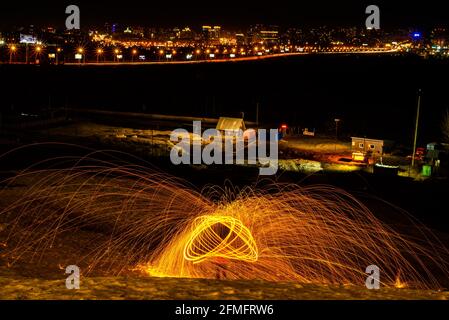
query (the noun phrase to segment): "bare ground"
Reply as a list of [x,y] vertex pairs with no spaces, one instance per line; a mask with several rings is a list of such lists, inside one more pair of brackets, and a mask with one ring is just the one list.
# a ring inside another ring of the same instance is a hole
[[403,289],[389,289],[369,290],[363,287],[345,286],[331,286],[291,283],[275,283],[260,281],[228,281],[193,279],[155,278],[134,276],[122,277],[89,277],[81,278],[80,290],[68,290],[65,285],[65,275],[58,280],[46,280],[34,278],[18,278],[13,276],[0,274],[0,299],[110,299],[114,300],[131,299],[158,299],[162,300],[191,299],[204,299],[208,300],[221,299],[227,299],[272,300],[276,299],[289,300],[354,300],[407,300],[411,299],[428,300],[449,300],[449,292],[422,291]]

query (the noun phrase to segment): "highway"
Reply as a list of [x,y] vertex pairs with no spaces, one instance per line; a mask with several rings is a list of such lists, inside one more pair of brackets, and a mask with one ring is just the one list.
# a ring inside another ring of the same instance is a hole
[[166,61],[150,61],[128,62],[87,62],[65,63],[65,65],[88,66],[110,66],[127,65],[125,66],[134,65],[156,65],[179,64],[193,64],[214,63],[237,62],[250,61],[254,61],[278,58],[285,57],[298,56],[302,56],[314,54],[327,54],[341,55],[354,54],[352,55],[361,54],[365,55],[368,54],[389,54],[399,52],[396,50],[385,50],[381,51],[375,50],[371,50],[367,51],[341,52],[325,52],[309,53],[305,52],[285,53],[273,54],[258,56],[251,56],[235,58],[207,59],[198,60]]

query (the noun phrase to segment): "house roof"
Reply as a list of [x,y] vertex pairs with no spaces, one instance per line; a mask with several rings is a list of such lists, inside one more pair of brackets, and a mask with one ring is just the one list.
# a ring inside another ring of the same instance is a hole
[[385,140],[377,139],[366,138],[358,137],[352,137],[352,140],[356,139],[357,140],[363,140],[367,142],[369,141],[374,142],[382,143],[383,145],[384,141]]
[[246,129],[245,126],[244,120],[240,118],[239,118],[220,117],[216,127],[217,130],[238,130],[240,129],[244,131]]

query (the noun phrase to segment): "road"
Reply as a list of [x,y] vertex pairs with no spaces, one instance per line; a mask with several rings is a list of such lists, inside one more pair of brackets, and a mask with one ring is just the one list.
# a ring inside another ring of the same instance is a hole
[[[154,65],[177,64],[191,64],[214,63],[235,62],[263,60],[283,57],[300,56],[309,55],[312,53],[299,52],[294,53],[290,53],[272,54],[268,55],[233,58],[212,59],[200,60],[176,61],[156,61],[134,62],[101,62],[71,63],[65,63],[65,65],[94,66],[98,66],[137,65]],[[399,52],[396,50],[388,50],[382,51],[372,50],[370,51],[340,52],[325,52],[313,53],[316,54],[333,54],[337,55],[352,54],[389,54]]]

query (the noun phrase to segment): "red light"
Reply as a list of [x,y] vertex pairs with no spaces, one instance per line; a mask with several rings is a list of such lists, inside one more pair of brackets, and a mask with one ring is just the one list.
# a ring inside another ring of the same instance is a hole
[[282,124],[284,125],[281,125],[282,130],[283,129],[287,129],[287,125],[286,124]]

